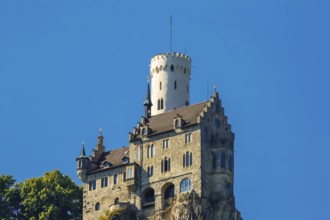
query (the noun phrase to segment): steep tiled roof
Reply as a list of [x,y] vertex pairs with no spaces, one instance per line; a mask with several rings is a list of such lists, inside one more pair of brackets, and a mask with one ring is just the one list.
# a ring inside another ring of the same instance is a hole
[[147,124],[152,131],[151,134],[155,134],[173,130],[173,119],[177,117],[177,115],[181,116],[184,121],[185,121],[185,125],[192,125],[197,123],[197,119],[200,114],[207,103],[208,102],[202,102],[197,104],[186,106],[172,110],[172,111],[167,112],[153,116],[152,116],[148,119],[149,121]]
[[125,157],[129,158],[129,147],[124,147],[120,148],[105,152],[101,155],[99,160],[97,163],[97,168],[91,172],[97,171],[100,169],[105,168],[104,165],[105,162],[107,162],[112,165],[109,168],[117,166],[124,164],[122,159]]

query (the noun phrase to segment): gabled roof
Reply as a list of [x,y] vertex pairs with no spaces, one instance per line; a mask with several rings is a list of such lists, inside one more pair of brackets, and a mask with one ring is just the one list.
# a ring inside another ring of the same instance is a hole
[[173,119],[179,116],[184,120],[185,124],[185,126],[193,125],[197,123],[197,119],[203,110],[203,109],[207,104],[209,102],[205,101],[207,102],[203,102],[175,109],[171,111],[156,115],[152,116],[149,118],[147,123],[146,124],[151,130],[151,135],[166,132],[172,130],[173,130]]

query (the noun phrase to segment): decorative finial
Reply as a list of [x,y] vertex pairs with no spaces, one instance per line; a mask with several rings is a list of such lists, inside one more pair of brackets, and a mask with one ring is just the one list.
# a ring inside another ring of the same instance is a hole
[[82,147],[84,147],[84,143],[85,144],[83,140],[82,142]]
[[214,92],[216,92],[216,84],[214,84]]
[[99,130],[100,136],[102,136],[102,130],[103,132],[102,128],[101,126]]

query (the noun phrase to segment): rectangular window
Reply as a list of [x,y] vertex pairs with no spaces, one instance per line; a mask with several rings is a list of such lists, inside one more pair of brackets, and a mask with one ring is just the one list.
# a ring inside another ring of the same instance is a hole
[[118,182],[118,177],[116,173],[114,176],[114,184],[115,186]]
[[96,180],[91,180],[93,181],[89,181],[89,191],[95,190],[96,188]]
[[123,175],[123,182],[127,181],[126,180],[126,172],[124,172]]
[[140,146],[137,146],[136,153],[136,157],[137,161],[140,161]]
[[127,176],[128,180],[129,178],[133,178],[134,177],[133,174],[133,169],[134,168],[131,167],[127,168]]
[[103,177],[105,178],[101,178],[101,188],[107,187],[108,185],[108,177]]
[[190,143],[191,141],[191,133],[189,133],[185,135],[185,143]]
[[163,149],[167,149],[169,146],[169,139],[165,139],[167,140],[163,140]]

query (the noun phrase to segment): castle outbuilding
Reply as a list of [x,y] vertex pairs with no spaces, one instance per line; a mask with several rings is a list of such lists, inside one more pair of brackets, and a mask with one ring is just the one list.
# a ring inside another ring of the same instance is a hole
[[152,58],[150,67],[151,85],[148,81],[146,98],[144,102],[145,114],[129,134],[129,146],[108,151],[104,149],[102,132],[100,132],[96,146],[91,156],[87,157],[83,146],[80,156],[76,159],[77,163],[77,175],[83,182],[83,219],[96,219],[108,210],[112,211],[116,210],[135,209],[132,219],[199,219],[222,220],[242,220],[240,213],[236,208],[234,193],[234,142],[235,138],[216,89],[208,101],[190,105],[191,57],[181,53],[172,52],[159,54]]

